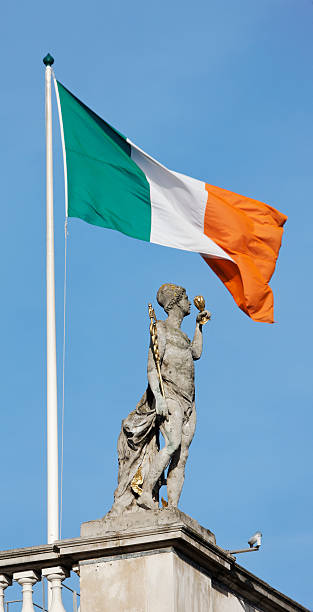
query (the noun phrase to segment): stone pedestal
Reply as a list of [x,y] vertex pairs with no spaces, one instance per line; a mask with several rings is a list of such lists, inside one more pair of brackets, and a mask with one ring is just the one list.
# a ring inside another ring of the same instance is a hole
[[164,509],[153,511],[128,512],[117,518],[107,516],[102,520],[85,523],[81,527],[80,554],[85,556],[79,563],[80,573],[81,612],[250,612],[259,611],[274,612],[283,611],[287,612],[305,610],[301,606],[237,565],[236,560],[231,554],[216,545],[214,535],[188,516],[176,509]]
[[144,552],[121,555],[92,563],[85,563],[81,569],[81,612],[114,612],[118,611],[129,612],[159,612],[163,611],[174,612],[210,611],[211,597],[211,581],[209,577],[177,555],[174,549],[160,549],[155,553]]
[[116,612],[117,610],[125,612],[158,612],[163,611],[174,612],[211,611],[211,578],[192,558],[179,552],[175,545],[176,540],[183,535],[188,539],[188,532],[194,536],[194,543],[201,548],[215,543],[214,534],[203,528],[195,521],[177,510],[164,509],[157,511],[140,511],[133,513],[126,513],[120,518],[82,524],[81,537],[110,535],[117,545],[116,554],[80,563],[81,599],[81,612]]

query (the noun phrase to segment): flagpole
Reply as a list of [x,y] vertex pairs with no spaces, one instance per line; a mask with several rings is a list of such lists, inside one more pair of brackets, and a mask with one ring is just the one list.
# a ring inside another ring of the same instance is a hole
[[55,308],[55,283],[54,260],[54,231],[53,208],[53,166],[52,143],[52,119],[51,86],[52,66],[55,61],[49,53],[43,60],[46,67],[45,74],[45,106],[46,128],[46,268],[47,332],[47,539],[49,544],[59,539],[59,501],[58,478],[58,424],[57,399],[56,339]]

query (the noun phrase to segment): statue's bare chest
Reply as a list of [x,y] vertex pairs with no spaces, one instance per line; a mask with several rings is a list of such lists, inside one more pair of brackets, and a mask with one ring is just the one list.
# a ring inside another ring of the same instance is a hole
[[171,367],[182,369],[193,369],[193,361],[191,349],[191,343],[188,337],[181,330],[171,328],[167,329],[165,350],[163,360],[163,365],[170,365]]
[[175,382],[178,386],[189,394],[193,394],[194,367],[190,339],[179,329],[168,328],[166,332],[166,344],[162,364],[162,373],[164,377]]
[[167,329],[166,338],[166,344],[168,348],[180,350],[182,351],[189,350],[191,342],[190,341],[186,334],[184,334],[181,330],[177,329],[169,328],[171,329]]

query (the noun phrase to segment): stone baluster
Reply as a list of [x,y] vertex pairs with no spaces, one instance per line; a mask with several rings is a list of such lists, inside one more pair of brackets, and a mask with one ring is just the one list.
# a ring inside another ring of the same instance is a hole
[[49,612],[66,612],[62,602],[62,581],[69,576],[69,571],[64,568],[60,566],[54,566],[56,567],[44,568],[42,571],[42,576],[47,578],[49,585],[51,589],[51,602],[49,605]]
[[40,580],[40,573],[30,570],[28,571],[18,572],[13,574],[13,579],[17,581],[22,587],[22,593],[23,599],[22,612],[35,612],[33,604],[33,596],[32,598],[33,590],[33,586],[36,582]]
[[0,574],[0,612],[4,612],[4,590],[13,583],[10,577],[4,574]]

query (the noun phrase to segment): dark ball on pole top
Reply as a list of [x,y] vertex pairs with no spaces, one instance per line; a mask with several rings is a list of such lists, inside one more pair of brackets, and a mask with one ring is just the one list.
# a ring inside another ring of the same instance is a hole
[[43,64],[44,62],[45,66],[52,66],[54,62],[54,58],[48,53],[43,59]]

